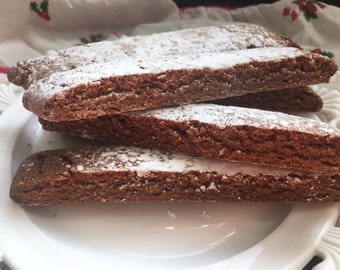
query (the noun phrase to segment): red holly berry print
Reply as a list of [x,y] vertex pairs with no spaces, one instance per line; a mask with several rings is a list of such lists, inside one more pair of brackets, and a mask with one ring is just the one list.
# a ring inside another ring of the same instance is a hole
[[30,2],[30,9],[34,12],[41,18],[47,21],[49,21],[51,19],[48,12],[49,3],[48,1],[50,0],[43,0],[39,5],[34,1],[35,2]]
[[317,13],[318,9],[323,9],[327,6],[317,0],[293,0],[291,6],[289,7],[285,7],[283,10],[282,15],[292,21],[295,21],[301,13],[302,13],[307,21],[309,21],[312,19],[316,19],[318,18]]
[[331,52],[327,51],[323,51],[319,48],[317,48],[312,50],[311,51],[311,52],[325,56],[329,58],[334,58],[334,54]]
[[0,74],[3,73],[3,74],[7,74],[9,70],[9,68],[7,67],[0,66]]

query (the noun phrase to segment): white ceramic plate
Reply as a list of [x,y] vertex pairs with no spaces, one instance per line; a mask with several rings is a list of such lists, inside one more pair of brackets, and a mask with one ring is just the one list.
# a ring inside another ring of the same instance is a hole
[[[0,253],[4,261],[16,270],[49,269],[228,269],[299,269],[315,254],[321,254],[326,258],[325,262],[331,261],[331,269],[336,269],[340,264],[334,264],[336,257],[328,255],[339,248],[339,232],[334,225],[338,216],[338,204],[308,204],[292,205],[276,203],[203,203],[125,204],[78,206],[22,207],[9,200],[8,192],[12,177],[19,163],[28,155],[39,150],[58,148],[82,144],[83,140],[48,132],[42,130],[35,116],[23,109],[19,97],[0,117],[0,169],[2,177],[0,183]],[[325,241],[331,246],[331,252],[320,248]],[[331,241],[323,240],[330,235]]]

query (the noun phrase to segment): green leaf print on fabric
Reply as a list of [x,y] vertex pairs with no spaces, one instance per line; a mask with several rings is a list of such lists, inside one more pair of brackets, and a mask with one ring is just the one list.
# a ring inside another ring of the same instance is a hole
[[282,15],[291,21],[295,21],[302,13],[303,15],[308,22],[312,19],[318,19],[317,12],[321,9],[323,9],[327,6],[321,2],[317,0],[293,0],[291,6],[287,7],[284,8],[283,11]]
[[48,21],[51,19],[48,11],[49,5],[49,0],[45,0],[38,4],[34,1],[30,2],[30,9],[35,13],[41,18],[47,21]]

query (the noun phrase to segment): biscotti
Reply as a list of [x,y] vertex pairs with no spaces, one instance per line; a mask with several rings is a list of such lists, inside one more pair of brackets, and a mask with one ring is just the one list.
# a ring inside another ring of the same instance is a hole
[[55,55],[44,56],[32,59],[20,61],[9,70],[8,77],[9,81],[26,88],[32,83],[36,81],[49,76],[54,73],[73,69],[91,64],[124,61],[131,58],[162,58],[165,56],[175,56],[190,53],[196,54],[200,53],[204,54],[212,52],[236,50],[265,47],[300,47],[289,39],[278,34],[271,32],[260,26],[245,24],[228,24],[220,26],[201,27],[176,31],[159,33],[149,35],[130,37],[123,37],[115,41],[107,41],[94,43],[82,46],[79,46],[60,51]]
[[321,172],[340,172],[340,131],[325,123],[314,120],[276,112],[264,111],[255,109],[223,106],[212,104],[193,104],[179,107],[158,109],[141,112],[124,113],[77,121],[51,122],[40,120],[45,130],[56,131],[88,138],[111,141],[127,145],[162,149],[168,151],[177,151],[192,155],[276,166]]
[[40,205],[96,203],[133,202],[175,202],[216,201],[309,202],[315,202],[340,201],[340,179],[339,174],[321,174],[238,163],[229,162],[212,159],[201,159],[179,154],[168,154],[153,150],[130,147],[114,146],[94,146],[83,148],[71,149],[51,150],[35,154],[24,161],[17,172],[10,188],[10,196],[15,202],[26,205]]
[[152,59],[131,59],[126,61],[88,65],[71,70],[53,74],[32,84],[25,92],[23,98],[23,103],[26,108],[45,120],[54,121],[69,121],[90,118],[122,112],[171,106],[212,100],[276,89],[290,88],[325,82],[336,72],[337,68],[336,64],[328,58],[295,48],[257,48],[240,51],[230,51],[221,53],[195,54],[180,55],[175,57]]
[[265,110],[287,112],[316,112],[321,110],[323,106],[323,102],[321,98],[314,90],[309,87],[302,87],[298,88],[280,89],[276,90],[249,94],[223,99],[210,101],[210,103],[228,106],[234,106],[251,108],[255,108]]

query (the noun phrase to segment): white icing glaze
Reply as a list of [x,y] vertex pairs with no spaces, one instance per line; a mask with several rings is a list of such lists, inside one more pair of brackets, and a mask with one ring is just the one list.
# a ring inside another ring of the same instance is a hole
[[[71,171],[80,171],[84,173],[118,171],[136,171],[140,176],[151,171],[172,172],[200,171],[198,172],[217,172],[218,174],[230,176],[235,175],[239,173],[253,175],[257,175],[261,174],[268,175],[287,175],[295,170],[281,169],[267,166],[225,161],[209,158],[201,158],[189,156],[182,154],[168,154],[155,150],[132,147],[116,146],[103,146],[95,149],[85,150],[87,153],[79,159],[73,156],[73,162],[82,164],[81,166],[72,164]],[[214,188],[213,183],[210,188]]]
[[154,73],[154,74],[166,72],[170,70],[186,70],[207,68],[215,70],[218,69],[229,68],[238,64],[245,64],[254,61],[260,62],[277,61],[284,59],[296,58],[297,56],[304,55],[305,51],[290,47],[285,48],[260,48],[237,51],[220,52],[203,54],[193,54],[179,55],[175,57],[152,58],[138,59],[130,58],[123,61],[88,65],[71,70],[52,74],[50,77],[40,80],[30,86],[25,92],[25,96],[29,97],[31,107],[40,107],[56,94],[64,95],[68,89],[81,85],[99,83],[100,79],[126,75],[137,75]]
[[229,106],[224,106],[206,103],[208,104],[192,104],[178,107],[158,109],[135,113],[130,113],[145,116],[151,116],[160,119],[169,120],[178,122],[191,121],[197,121],[210,124],[215,125],[222,129],[228,126],[240,126],[245,125],[259,128],[288,130],[333,137],[340,136],[340,130],[326,123],[319,121],[278,112],[260,110],[258,109],[244,108]]

